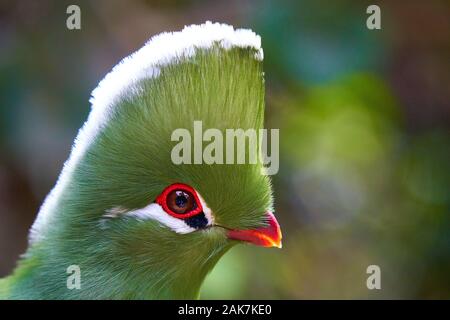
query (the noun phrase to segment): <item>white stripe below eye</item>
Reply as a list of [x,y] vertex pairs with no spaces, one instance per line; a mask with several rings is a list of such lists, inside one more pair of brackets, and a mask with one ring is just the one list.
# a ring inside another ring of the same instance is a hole
[[183,220],[173,217],[166,213],[160,205],[156,203],[153,203],[143,208],[127,212],[125,216],[129,217],[133,217],[139,220],[145,221],[149,219],[155,220],[166,226],[170,228],[177,233],[184,234],[192,232],[196,230],[186,224]]
[[[123,207],[119,206],[107,210],[103,216],[103,218],[110,218],[131,217],[143,221],[151,219],[159,222],[163,225],[173,230],[175,233],[186,234],[197,230],[197,229],[190,227],[184,220],[173,217],[164,211],[164,210],[158,203],[153,203],[145,207],[130,211]],[[203,211],[208,222],[207,226],[211,226],[214,222],[211,210],[206,204],[203,198],[197,193],[199,200],[200,200]]]

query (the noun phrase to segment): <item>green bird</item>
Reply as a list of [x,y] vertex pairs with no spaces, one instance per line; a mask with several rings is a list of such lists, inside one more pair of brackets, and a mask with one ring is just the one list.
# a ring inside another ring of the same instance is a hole
[[[202,282],[224,253],[236,244],[244,242],[269,247],[281,247],[281,234],[279,225],[273,214],[273,199],[270,178],[264,174],[264,163],[238,163],[197,161],[187,153],[189,148],[180,153],[184,163],[173,161],[174,149],[180,142],[174,135],[180,128],[195,138],[194,121],[201,121],[204,130],[213,129],[225,135],[227,129],[262,129],[264,119],[264,82],[262,65],[263,55],[260,37],[248,29],[235,29],[229,25],[207,22],[201,25],[191,25],[178,32],[159,34],[150,39],[144,47],[124,59],[103,79],[92,93],[90,115],[80,130],[56,184],[45,200],[30,231],[29,246],[12,275],[0,281],[0,299],[198,299]],[[207,145],[204,140],[199,147]]]

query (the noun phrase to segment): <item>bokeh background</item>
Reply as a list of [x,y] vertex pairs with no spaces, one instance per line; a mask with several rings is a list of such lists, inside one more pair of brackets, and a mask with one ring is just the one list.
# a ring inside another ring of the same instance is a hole
[[[202,298],[286,298],[291,299],[346,298],[450,298],[450,7],[448,1],[250,1],[246,0],[202,1],[198,0],[140,1],[4,1],[0,2],[0,277],[8,274],[27,245],[27,233],[44,198],[55,183],[78,129],[88,115],[90,92],[104,75],[123,57],[142,46],[149,37],[159,32],[179,30],[185,25],[210,20],[251,28],[262,36],[267,87],[267,128],[280,128],[281,150],[280,172],[274,178],[277,215],[284,231],[283,250],[238,246],[225,256],[208,278],[202,292]],[[69,4],[79,4],[82,15],[82,30],[70,32],[66,27],[66,9]],[[366,29],[366,8],[370,3],[381,6],[382,30]],[[381,267],[381,290],[368,290],[366,269],[371,263]]]

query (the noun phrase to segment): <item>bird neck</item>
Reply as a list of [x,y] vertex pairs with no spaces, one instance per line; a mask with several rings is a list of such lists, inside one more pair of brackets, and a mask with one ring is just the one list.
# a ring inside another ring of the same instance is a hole
[[[102,263],[103,257],[95,259],[77,259],[81,257],[66,255],[62,253],[46,251],[46,244],[39,244],[30,248],[19,264],[13,275],[0,281],[0,297],[16,299],[195,299],[199,297],[200,288],[206,276],[229,247],[224,247],[207,257],[193,257],[191,265],[174,266],[160,265],[152,263],[146,268],[139,262],[112,260],[107,264]],[[79,265],[73,263],[78,260],[84,262]],[[199,259],[203,259],[204,263],[198,263]]]

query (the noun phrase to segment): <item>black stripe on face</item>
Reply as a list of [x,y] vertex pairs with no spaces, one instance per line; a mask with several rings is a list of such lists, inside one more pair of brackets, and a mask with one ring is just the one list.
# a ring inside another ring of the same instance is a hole
[[184,222],[189,226],[193,228],[198,229],[204,228],[208,225],[208,221],[204,213],[202,211],[201,213],[191,217],[184,219]]

